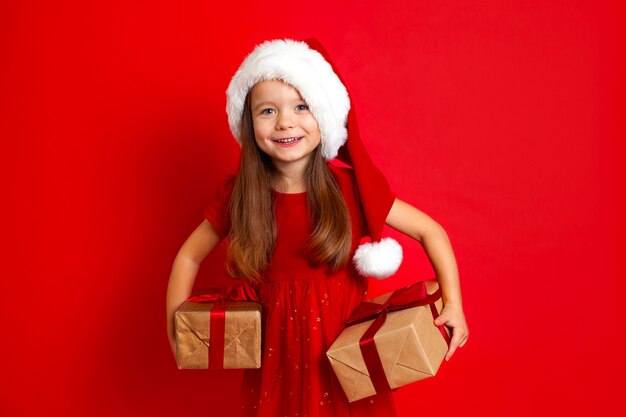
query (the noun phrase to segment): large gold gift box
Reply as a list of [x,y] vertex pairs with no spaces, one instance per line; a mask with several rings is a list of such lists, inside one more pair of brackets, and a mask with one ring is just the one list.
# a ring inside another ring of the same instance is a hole
[[[225,322],[223,358],[223,362],[220,367],[233,369],[250,368],[261,368],[261,306],[258,302],[242,301],[225,301]],[[216,303],[196,302],[185,301],[175,314],[175,323],[178,369],[209,369],[209,349],[211,349],[210,331],[211,321],[211,310]]]
[[[393,389],[435,375],[448,349],[448,343],[437,326],[433,324],[434,318],[429,305],[425,305],[389,312],[384,323],[374,336],[374,340],[389,387]],[[360,348],[359,341],[374,320],[373,319],[360,323],[347,326],[328,350],[327,356],[350,403],[351,402],[377,394],[371,379]],[[425,281],[427,293],[432,295],[438,288],[437,281]],[[393,293],[388,293],[367,301],[383,305]],[[435,303],[438,314],[442,308],[442,301],[439,297]],[[446,332],[449,338],[449,331],[446,327]]]

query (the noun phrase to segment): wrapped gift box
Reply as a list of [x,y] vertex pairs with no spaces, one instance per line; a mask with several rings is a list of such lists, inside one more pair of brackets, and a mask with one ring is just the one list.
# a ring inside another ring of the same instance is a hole
[[222,300],[214,302],[203,301],[199,302],[190,301],[191,297],[175,312],[175,323],[178,369],[197,369],[220,368],[230,369],[239,368],[261,368],[261,306],[258,302],[246,301],[226,301]]
[[[435,326],[433,321],[442,309],[442,302],[436,281],[413,284],[417,286],[422,285],[421,291],[424,296],[430,295],[432,301],[436,295],[436,301],[425,305],[400,309],[395,311],[388,312],[381,327],[375,332],[373,339],[381,367],[380,377],[385,380],[381,383],[373,383],[370,373],[375,374],[375,367],[366,364],[360,345],[360,340],[373,323],[374,319],[347,326],[326,353],[347,397],[351,402],[377,394],[376,384],[380,391],[387,391],[435,375],[448,349],[450,333],[445,326]],[[374,304],[384,305],[394,293],[389,293],[367,301]]]

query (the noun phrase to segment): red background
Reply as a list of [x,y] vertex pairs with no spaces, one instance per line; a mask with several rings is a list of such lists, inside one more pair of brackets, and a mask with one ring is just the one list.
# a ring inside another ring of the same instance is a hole
[[[207,2],[4,2],[0,11],[2,179],[4,242],[2,376],[0,414],[9,416],[46,415],[227,415],[238,408],[239,371],[179,371],[166,339],[164,300],[171,264],[182,242],[200,221],[210,188],[237,163],[238,149],[227,128],[224,93],[230,77],[254,45],[268,38],[318,36],[335,60],[352,92],[366,145],[400,197],[434,217],[448,231],[458,262],[471,339],[435,377],[403,388],[395,394],[400,415],[475,416],[601,415],[615,409],[622,394],[616,383],[625,374],[622,254],[624,163],[622,11],[615,1],[389,1],[352,2],[227,2],[219,7]],[[418,243],[400,236],[407,258],[398,276],[371,286],[375,295],[433,274],[427,258]],[[223,246],[204,262],[196,285],[205,286],[221,282]]]

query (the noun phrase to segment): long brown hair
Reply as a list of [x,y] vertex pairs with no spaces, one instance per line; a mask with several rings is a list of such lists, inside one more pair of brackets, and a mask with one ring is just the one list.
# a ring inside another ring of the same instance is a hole
[[[270,157],[259,148],[255,139],[250,104],[250,94],[247,94],[242,117],[242,149],[239,168],[234,184],[229,207],[231,221],[227,254],[227,270],[230,276],[246,278],[252,282],[261,282],[262,273],[269,263],[274,250],[277,232],[273,207],[272,186],[282,179],[280,172],[276,169]],[[352,236],[350,218],[347,206],[339,188],[321,153],[321,145],[317,145],[305,169],[305,179],[307,190],[307,201],[311,223],[314,227],[307,246],[307,254],[313,263],[320,265],[327,264],[333,272],[345,265],[350,255]]]

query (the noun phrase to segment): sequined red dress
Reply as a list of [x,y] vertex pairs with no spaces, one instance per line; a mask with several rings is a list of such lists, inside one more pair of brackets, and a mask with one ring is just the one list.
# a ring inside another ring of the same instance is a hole
[[[270,265],[264,273],[264,282],[256,287],[262,306],[263,335],[262,364],[261,369],[245,370],[242,391],[241,416],[259,416],[266,417],[395,416],[395,410],[391,394],[378,395],[352,403],[348,402],[325,354],[343,328],[343,322],[362,300],[367,289],[367,280],[358,275],[352,264],[333,274],[322,267],[314,268],[303,254],[303,248],[311,231],[307,209],[306,193],[288,194],[273,192],[276,221],[278,233],[275,251]],[[329,163],[329,167],[341,189],[350,212],[352,227],[352,254],[366,232],[352,169],[335,166]],[[232,179],[226,181],[204,211],[204,215],[223,237],[227,232],[226,203],[232,187]]]

